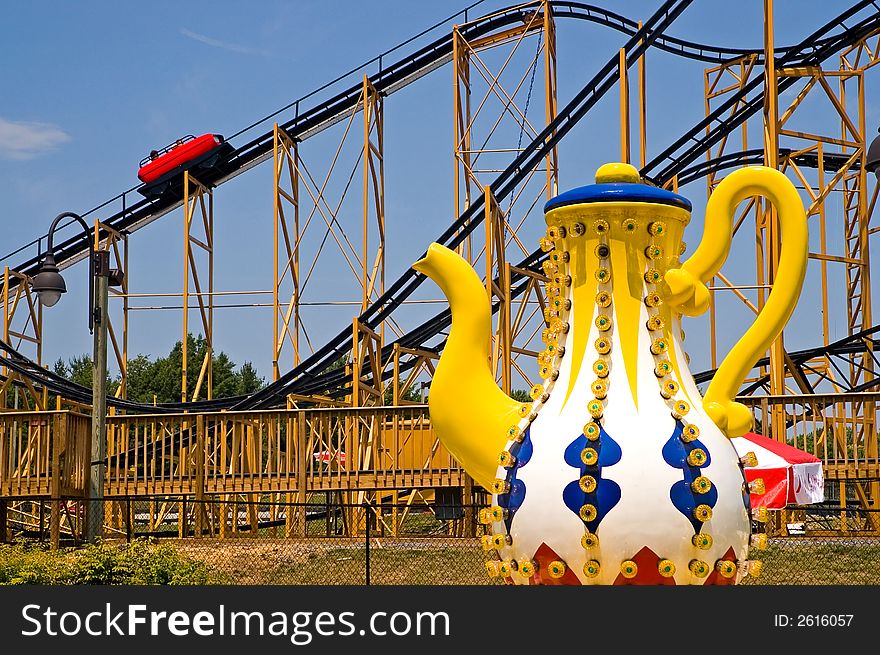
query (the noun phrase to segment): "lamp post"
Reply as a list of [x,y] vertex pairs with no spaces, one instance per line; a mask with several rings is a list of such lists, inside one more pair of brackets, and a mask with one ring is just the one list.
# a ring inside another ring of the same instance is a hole
[[62,219],[71,218],[81,225],[89,250],[89,293],[88,316],[89,331],[93,334],[92,428],[90,467],[88,481],[88,502],[86,516],[85,536],[87,541],[94,542],[102,535],[104,511],[102,499],[104,487],[104,469],[106,457],[106,434],[107,314],[109,286],[121,284],[122,272],[110,268],[110,252],[95,250],[91,232],[88,225],[81,216],[72,212],[64,212],[56,217],[50,226],[47,238],[47,248],[38,273],[32,280],[32,288],[38,294],[41,304],[46,307],[54,306],[66,290],[66,285],[56,265],[53,244],[54,232]]

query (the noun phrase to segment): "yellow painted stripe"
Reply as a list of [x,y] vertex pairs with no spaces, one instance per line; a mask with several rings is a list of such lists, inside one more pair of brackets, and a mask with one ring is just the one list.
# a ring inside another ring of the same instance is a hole
[[644,283],[643,277],[645,255],[635,243],[612,239],[611,244],[611,259],[613,303],[615,318],[613,329],[617,332],[622,349],[622,353],[634,405],[638,410],[638,381],[637,377],[639,332],[641,327],[640,318],[640,310],[643,299]]
[[592,325],[598,284],[594,273],[598,267],[598,259],[594,252],[599,240],[590,239],[569,250],[570,259],[569,264],[573,284],[571,292],[572,308],[570,323],[573,331],[571,352],[572,364],[568,387],[562,406],[564,408],[575,386],[588,346],[588,339]]

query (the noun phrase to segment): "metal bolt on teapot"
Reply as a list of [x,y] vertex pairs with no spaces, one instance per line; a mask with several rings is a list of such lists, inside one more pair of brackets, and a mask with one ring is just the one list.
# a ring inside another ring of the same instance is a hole
[[[683,232],[690,219],[691,203],[680,195],[641,183],[635,167],[615,162],[599,167],[595,183],[558,195],[544,206],[548,229],[544,239],[547,308],[538,365],[543,382],[531,388],[532,404],[518,403],[497,388],[488,364],[491,313],[484,287],[473,269],[458,255],[435,242],[414,268],[438,283],[452,307],[452,328],[430,388],[429,409],[437,436],[471,476],[492,494],[492,503],[479,514],[488,531],[482,538],[488,573],[513,584],[728,584],[759,572],[761,562],[747,560],[749,546],[761,547],[763,535],[751,535],[751,511],[742,462],[728,439],[746,433],[753,423],[750,411],[732,399],[748,372],[788,322],[802,289],[808,252],[807,224],[802,202],[792,183],[781,172],[765,167],[744,168],[729,175],[716,187],[707,204],[703,238],[693,255],[681,264]],[[719,367],[703,398],[695,386],[682,345],[681,317],[699,315],[707,309],[710,297],[705,283],[720,269],[730,249],[734,211],[740,200],[763,194],[777,209],[782,241],[778,272],[764,308]]]

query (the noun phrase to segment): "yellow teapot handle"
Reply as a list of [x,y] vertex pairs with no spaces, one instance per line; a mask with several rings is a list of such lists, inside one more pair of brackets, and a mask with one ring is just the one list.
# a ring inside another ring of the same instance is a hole
[[777,210],[781,234],[781,249],[777,274],[770,294],[755,321],[731,350],[716,372],[703,398],[703,406],[708,415],[729,438],[740,436],[751,429],[754,418],[747,407],[733,400],[749,371],[782,331],[797,303],[803,285],[808,255],[808,232],[804,208],[796,188],[784,174],[769,167],[748,167],[730,174],[719,184],[708,200],[702,240],[693,255],[678,268],[667,271],[664,278],[668,288],[665,299],[674,311],[688,315],[699,315],[708,308],[709,292],[705,285],[720,269],[729,254],[732,237],[732,225],[736,207],[745,198],[756,195],[765,196]]

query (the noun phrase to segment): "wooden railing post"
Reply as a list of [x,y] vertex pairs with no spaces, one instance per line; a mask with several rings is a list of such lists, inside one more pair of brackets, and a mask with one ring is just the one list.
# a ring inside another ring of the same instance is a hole
[[60,455],[65,434],[67,429],[68,415],[64,414],[55,415],[51,421],[47,421],[47,425],[51,425],[51,441],[50,494],[51,501],[50,514],[50,547],[54,550],[58,549],[60,545],[61,499],[61,479],[62,473],[60,463]]
[[463,532],[464,536],[469,537],[475,536],[474,496],[473,489],[473,479],[468,474],[463,474],[464,481],[462,497],[464,508],[464,527]]
[[6,500],[0,500],[0,543],[7,543],[9,539],[7,523],[8,519],[7,502]]
[[202,413],[197,416],[196,427],[195,470],[195,486],[194,490],[195,500],[195,537],[202,537],[204,532],[206,515],[205,498],[206,485],[205,476],[206,437],[205,432],[205,417]]
[[297,415],[297,442],[296,477],[297,481],[295,498],[298,505],[290,510],[295,512],[296,520],[295,525],[296,535],[300,537],[306,536],[306,509],[304,505],[306,497],[308,457],[307,450],[307,424],[305,412],[300,410]]

